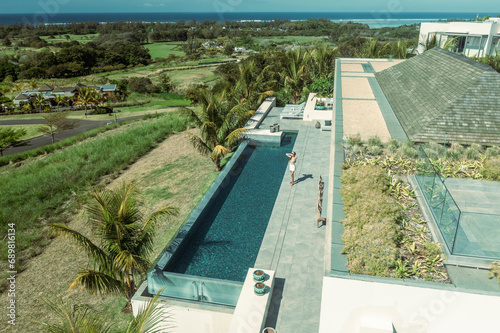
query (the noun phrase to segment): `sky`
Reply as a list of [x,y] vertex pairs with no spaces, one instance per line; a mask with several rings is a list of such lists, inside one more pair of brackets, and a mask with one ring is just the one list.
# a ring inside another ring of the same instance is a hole
[[477,1],[465,0],[323,0],[306,1],[301,0],[1,0],[0,14],[19,13],[44,13],[48,14],[67,13],[116,12],[264,12],[358,12],[383,11],[398,13],[406,12],[490,12],[496,16],[500,14],[500,0],[481,0]]

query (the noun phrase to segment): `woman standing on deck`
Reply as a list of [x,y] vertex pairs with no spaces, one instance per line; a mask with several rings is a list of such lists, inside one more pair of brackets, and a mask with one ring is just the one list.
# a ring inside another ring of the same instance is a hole
[[290,160],[291,181],[290,184],[291,186],[293,186],[294,182],[295,162],[296,163],[298,157],[297,157],[295,152],[291,152],[293,153],[287,153],[286,156],[288,156]]

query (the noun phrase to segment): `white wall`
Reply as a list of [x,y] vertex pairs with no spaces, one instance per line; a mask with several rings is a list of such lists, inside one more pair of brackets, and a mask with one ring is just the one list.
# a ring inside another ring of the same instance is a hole
[[457,22],[435,23],[421,23],[419,38],[419,45],[417,49],[418,54],[424,52],[424,45],[428,37],[437,32],[444,33],[441,41],[443,45],[446,40],[446,34],[459,34],[470,35],[470,40],[463,53],[467,56],[472,56],[477,55],[480,37],[481,36],[487,35],[487,40],[483,36],[482,46],[482,52],[480,56],[484,56],[484,51],[488,51],[490,55],[495,53],[492,47],[492,40],[495,35],[500,35],[500,20],[494,19],[483,22]]
[[386,332],[385,327],[392,325],[398,333],[445,333],[498,332],[500,325],[500,297],[462,292],[453,290],[434,289],[393,284],[353,280],[342,278],[325,277],[323,281],[322,301],[319,333],[372,332]]

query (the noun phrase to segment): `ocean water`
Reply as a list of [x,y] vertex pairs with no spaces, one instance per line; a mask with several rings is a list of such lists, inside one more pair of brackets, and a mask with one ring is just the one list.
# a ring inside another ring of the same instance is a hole
[[490,13],[454,12],[450,13],[442,12],[411,12],[393,13],[386,11],[374,11],[372,12],[217,12],[195,13],[179,13],[169,12],[143,13],[139,12],[133,13],[53,13],[41,12],[30,14],[0,14],[0,24],[5,25],[19,23],[46,24],[62,24],[76,22],[107,22],[130,21],[157,22],[170,22],[195,20],[196,21],[214,20],[222,22],[227,21],[271,21],[279,19],[292,21],[323,18],[336,22],[354,22],[368,24],[370,28],[393,27],[450,19],[457,19],[468,20],[475,19],[478,14],[482,18]]

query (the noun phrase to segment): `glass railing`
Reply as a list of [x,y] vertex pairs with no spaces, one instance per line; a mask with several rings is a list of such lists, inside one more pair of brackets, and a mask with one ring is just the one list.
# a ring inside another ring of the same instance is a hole
[[188,275],[162,271],[154,269],[147,275],[148,291],[151,294],[155,294],[161,290],[160,295],[165,296],[202,302],[219,304],[232,306],[236,306],[243,284],[242,282],[229,281]]
[[445,185],[445,180],[442,176],[436,169],[426,154],[422,147],[418,148],[419,154],[416,172],[416,178],[424,194],[424,196],[429,206],[450,253],[453,253],[454,244],[456,237],[461,215],[461,211]]

